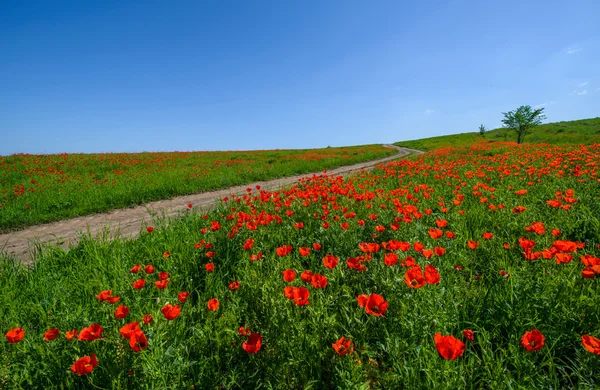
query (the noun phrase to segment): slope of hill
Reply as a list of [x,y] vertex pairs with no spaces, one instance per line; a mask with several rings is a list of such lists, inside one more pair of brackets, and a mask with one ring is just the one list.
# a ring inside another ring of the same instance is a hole
[[[544,124],[539,126],[533,130],[533,133],[526,136],[524,142],[529,143],[566,144],[583,144],[600,143],[600,117],[595,118]],[[455,134],[414,140],[397,142],[395,145],[422,150],[432,150],[451,146],[455,147],[466,146],[482,140],[493,141],[516,141],[516,135],[514,131],[503,128],[487,131],[484,136],[480,136],[478,132]]]

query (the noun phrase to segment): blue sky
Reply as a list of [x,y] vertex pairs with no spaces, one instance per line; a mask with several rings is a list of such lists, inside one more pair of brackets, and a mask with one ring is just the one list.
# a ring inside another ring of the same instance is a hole
[[547,122],[600,116],[600,1],[512,1],[352,1],[109,1],[0,1],[0,155],[16,153],[107,152],[305,148],[391,142],[476,130],[480,123],[491,129],[501,125],[502,113],[524,105],[546,105]]

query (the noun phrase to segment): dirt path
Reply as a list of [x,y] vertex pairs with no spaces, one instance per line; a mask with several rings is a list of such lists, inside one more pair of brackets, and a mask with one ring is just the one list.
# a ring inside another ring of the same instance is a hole
[[[312,175],[312,173],[306,174],[247,184],[214,191],[193,194],[152,202],[131,208],[114,210],[110,212],[96,214],[30,227],[23,230],[0,235],[0,251],[16,257],[26,264],[32,264],[34,255],[35,243],[42,244],[62,245],[65,249],[77,243],[79,232],[90,232],[93,237],[109,228],[111,237],[133,237],[139,234],[142,227],[151,222],[153,216],[165,215],[171,217],[176,216],[186,209],[189,203],[193,204],[194,208],[207,209],[213,206],[219,200],[226,196],[245,193],[246,188],[260,185],[263,190],[276,190],[294,183],[300,178]],[[412,154],[419,154],[424,152],[392,145],[383,146],[399,150],[397,154],[389,157],[328,170],[328,174],[342,175],[371,168],[378,164]]]

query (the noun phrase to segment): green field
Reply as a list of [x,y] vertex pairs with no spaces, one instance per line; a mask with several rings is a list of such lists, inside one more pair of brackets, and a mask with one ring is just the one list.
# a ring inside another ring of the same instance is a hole
[[598,176],[600,145],[582,147],[503,143],[456,149],[446,149],[381,165],[378,169],[343,178],[325,175],[309,178],[279,192],[255,191],[223,203],[205,215],[194,211],[174,221],[154,221],[154,232],[143,231],[138,239],[96,240],[85,238],[71,251],[49,248],[30,270],[10,259],[0,261],[0,334],[0,388],[17,389],[89,388],[258,389],[600,389],[600,205]]
[[[523,143],[541,143],[557,145],[568,144],[585,144],[600,143],[600,118],[594,118],[580,120],[550,123],[541,125],[534,129],[532,134],[527,135]],[[448,135],[408,141],[403,141],[395,143],[395,145],[426,151],[449,147],[455,147],[468,146],[480,142],[495,141],[516,142],[516,135],[514,131],[503,128],[487,131],[483,137],[477,132],[465,133]]]
[[281,177],[318,171],[393,155],[397,151],[378,145],[300,150],[277,150],[255,151],[142,153],[73,154],[39,155],[20,154],[0,157],[0,233],[33,225],[135,205],[182,195],[201,192]]

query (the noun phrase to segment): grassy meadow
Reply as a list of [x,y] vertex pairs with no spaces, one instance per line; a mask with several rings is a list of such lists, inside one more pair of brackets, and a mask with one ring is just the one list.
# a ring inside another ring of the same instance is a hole
[[396,151],[377,145],[301,150],[236,151],[226,152],[115,153],[97,154],[18,155],[0,156],[0,233],[33,225],[130,206],[181,195],[206,191],[281,177],[318,171],[392,155]]
[[109,240],[85,238],[71,251],[49,248],[30,270],[7,258],[0,263],[0,329],[5,339],[0,342],[0,388],[60,388],[287,389],[291,388],[496,389],[568,388],[595,389],[600,387],[600,209],[599,176],[600,146],[546,145],[483,142],[467,148],[449,148],[381,165],[375,170],[343,178],[325,175],[306,178],[286,190],[271,192],[254,188],[205,214],[193,212],[171,222],[157,220],[136,239]]
[[[556,145],[571,144],[585,144],[600,143],[600,118],[587,119],[543,124],[535,128],[532,133],[525,137],[524,143],[540,143]],[[411,148],[428,151],[446,147],[459,147],[468,146],[485,141],[491,141],[516,142],[516,133],[510,129],[501,128],[485,132],[483,137],[477,132],[465,133],[448,135],[408,141],[403,141],[395,143],[396,145]]]

